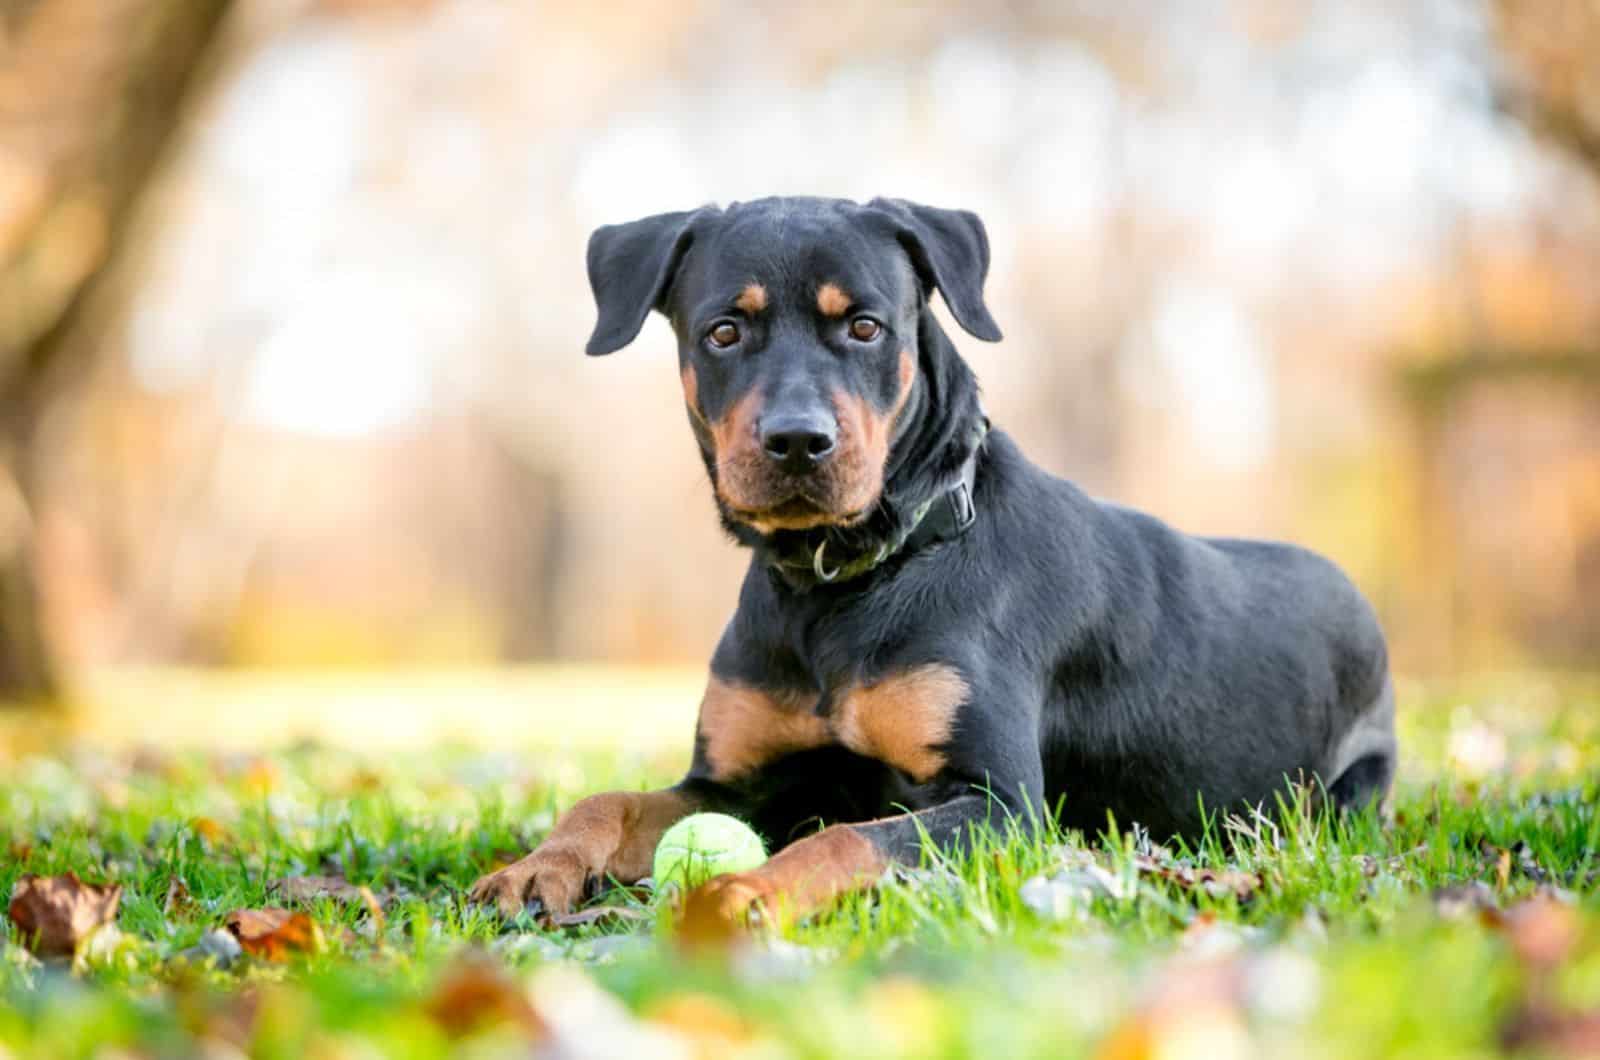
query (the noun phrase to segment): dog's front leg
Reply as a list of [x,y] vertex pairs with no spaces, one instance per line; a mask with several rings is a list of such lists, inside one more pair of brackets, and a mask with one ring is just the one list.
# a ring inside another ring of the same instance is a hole
[[480,878],[469,891],[472,901],[493,904],[508,918],[537,903],[535,911],[550,915],[569,912],[591,886],[608,875],[621,883],[632,883],[650,874],[653,852],[662,833],[681,818],[705,806],[705,793],[686,783],[676,787],[649,792],[614,792],[585,797],[560,817],[550,835],[531,853],[511,865]]
[[788,846],[755,871],[716,877],[701,887],[688,899],[728,919],[741,919],[754,905],[779,916],[801,916],[821,908],[848,892],[870,888],[891,864],[917,865],[924,836],[939,850],[963,850],[974,828],[989,827],[1001,835],[1011,821],[1030,831],[1037,823],[1031,810],[990,794],[973,793],[959,796],[929,809],[863,823],[835,825]]

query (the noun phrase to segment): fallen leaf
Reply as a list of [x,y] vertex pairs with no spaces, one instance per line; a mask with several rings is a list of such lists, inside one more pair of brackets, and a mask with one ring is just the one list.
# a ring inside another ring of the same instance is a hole
[[1153,1057],[1205,1057],[1209,1060],[1229,1060],[1256,1055],[1240,1003],[1243,990],[1241,966],[1236,960],[1201,959],[1169,964],[1140,1004],[1117,1024],[1092,1055],[1099,1060],[1148,1060]]
[[551,964],[537,971],[529,982],[526,995],[546,1030],[548,1041],[543,1053],[556,1056],[647,1057],[651,1060],[689,1060],[694,1054],[687,1042],[668,1029],[636,1020],[617,998],[571,965]]
[[371,895],[370,890],[350,883],[342,877],[321,875],[309,875],[284,878],[270,883],[267,888],[268,895],[287,902],[308,903],[321,899],[327,899],[347,903],[366,903],[366,897],[362,894]]
[[730,1057],[739,1053],[753,1038],[752,1029],[727,1003],[703,994],[678,994],[652,1004],[644,1014],[648,1021],[671,1029],[693,1043],[696,1055],[702,1057]]
[[211,817],[198,816],[189,820],[189,825],[194,834],[207,843],[214,845],[219,844],[227,837],[227,832],[223,825]]
[[742,946],[747,942],[748,929],[722,914],[719,897],[702,886],[691,891],[683,900],[674,924],[672,939],[679,949],[689,953],[704,955],[722,955]]
[[1186,890],[1199,890],[1213,897],[1231,895],[1241,902],[1250,900],[1262,885],[1262,877],[1257,873],[1227,868],[1219,869],[1189,866],[1174,862],[1162,861],[1147,855],[1137,855],[1133,862],[1140,873],[1154,876],[1176,884]]
[[1542,1006],[1529,1006],[1516,1013],[1502,1029],[1501,1042],[1507,1051],[1530,1051],[1553,1057],[1575,1057],[1600,1055],[1600,1010],[1584,1012],[1566,1012]]
[[322,933],[317,924],[307,915],[283,909],[241,909],[227,914],[225,926],[247,954],[280,963],[296,952],[315,952],[322,947]]
[[461,961],[445,973],[424,1005],[424,1010],[450,1037],[459,1038],[492,1024],[512,1024],[541,1039],[548,1037],[548,1028],[530,1003],[524,990],[497,965],[487,960],[472,959]]
[[268,758],[256,757],[246,766],[240,779],[245,790],[253,794],[260,795],[269,794],[281,784],[281,771],[275,762]]
[[22,941],[32,952],[41,957],[72,957],[84,942],[99,929],[114,922],[122,892],[122,886],[85,884],[73,872],[60,876],[44,877],[28,874],[19,877],[14,886],[9,906],[9,915]]
[[609,919],[635,921],[643,921],[651,918],[651,914],[644,910],[628,906],[607,905],[592,907],[571,913],[548,916],[549,924],[562,928],[586,925]]
[[163,914],[169,916],[192,917],[203,911],[189,890],[182,876],[175,875],[171,877],[163,905]]
[[379,773],[370,769],[363,768],[353,771],[345,780],[345,787],[352,793],[371,793],[383,790],[385,783],[384,777]]
[[1500,920],[1513,950],[1521,961],[1530,967],[1548,969],[1559,966],[1575,946],[1580,930],[1579,916],[1573,908],[1551,898],[1536,897],[1507,909]]
[[1486,919],[1492,919],[1499,915],[1499,907],[1491,888],[1480,880],[1468,883],[1451,885],[1433,890],[1432,897],[1435,910],[1444,919],[1459,919],[1474,912],[1486,915]]
[[367,908],[372,936],[381,947],[385,922],[385,918],[382,906],[379,900],[369,888],[361,885],[358,889],[360,899]]

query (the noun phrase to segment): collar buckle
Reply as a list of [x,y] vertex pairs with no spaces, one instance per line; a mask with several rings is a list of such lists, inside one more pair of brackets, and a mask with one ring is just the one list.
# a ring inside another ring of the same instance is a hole
[[956,519],[956,532],[963,533],[969,529],[974,522],[976,517],[975,506],[972,499],[970,486],[967,481],[962,481],[949,495]]

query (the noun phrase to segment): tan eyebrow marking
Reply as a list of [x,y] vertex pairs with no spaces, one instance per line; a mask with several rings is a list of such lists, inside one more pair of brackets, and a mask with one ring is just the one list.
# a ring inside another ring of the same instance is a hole
[[817,293],[817,302],[819,310],[826,316],[835,317],[841,316],[849,309],[851,302],[850,296],[839,286],[830,282],[820,286]]
[[754,314],[766,309],[768,302],[767,291],[763,285],[756,283],[751,283],[746,285],[735,301],[735,305],[741,310],[749,314]]

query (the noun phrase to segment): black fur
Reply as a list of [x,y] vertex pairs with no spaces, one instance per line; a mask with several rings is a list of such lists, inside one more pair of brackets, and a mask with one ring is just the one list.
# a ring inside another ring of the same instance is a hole
[[[735,613],[711,661],[721,679],[813,695],[824,714],[836,689],[935,661],[956,668],[970,686],[938,777],[921,784],[881,763],[835,748],[794,754],[734,783],[712,780],[701,737],[686,786],[708,803],[747,815],[772,840],[783,844],[819,821],[862,820],[916,809],[919,822],[872,828],[873,840],[896,858],[916,858],[918,825],[943,842],[972,825],[1059,808],[1064,825],[1096,831],[1114,818],[1161,835],[1196,836],[1207,813],[1271,803],[1289,780],[1319,778],[1340,805],[1363,805],[1388,790],[1395,752],[1385,643],[1373,611],[1329,561],[1289,545],[1186,536],[1147,515],[1098,501],[1031,464],[1003,429],[989,432],[978,459],[975,525],[957,539],[896,556],[857,580],[799,591],[774,576],[768,560],[799,537],[848,552],[886,538],[916,505],[946,489],[970,452],[981,416],[977,382],[928,307],[931,290],[939,289],[960,325],[981,339],[1000,338],[982,294],[989,244],[976,216],[881,199],[865,205],[834,200],[774,199],[602,228],[592,240],[588,262],[601,316],[588,352],[606,354],[631,340],[651,307],[670,316],[706,418],[712,421],[755,388],[774,402],[806,402],[833,386],[889,407],[889,354],[844,346],[809,301],[817,283],[837,279],[885,322],[891,349],[915,344],[916,382],[895,424],[881,501],[858,526],[762,534],[722,504],[723,524],[754,553]],[[761,319],[741,320],[741,346],[731,357],[707,348],[704,330],[745,282],[761,281],[773,302]],[[691,417],[713,480],[718,473],[705,424]]]

